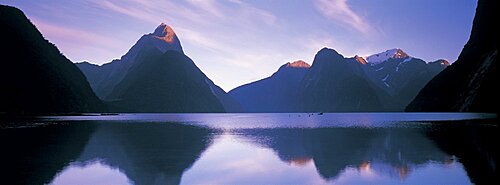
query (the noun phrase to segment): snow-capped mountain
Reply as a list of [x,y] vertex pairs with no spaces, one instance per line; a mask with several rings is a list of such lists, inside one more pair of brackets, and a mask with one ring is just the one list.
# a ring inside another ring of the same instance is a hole
[[412,57],[402,50],[400,49],[392,49],[384,52],[372,55],[367,58],[369,66],[369,70],[367,72],[370,76],[372,80],[382,88],[387,90],[390,94],[394,94],[402,86],[407,83],[410,78],[415,75],[424,71],[431,70],[427,68],[435,68],[439,71],[443,69],[450,64],[445,60],[441,60],[437,63],[434,62],[433,65],[429,65],[424,61],[420,59]]
[[391,110],[400,110],[413,99],[424,85],[450,64],[445,60],[439,60],[435,62],[428,63],[418,58],[413,57],[409,55],[401,49],[395,48],[397,49],[391,49],[384,52],[372,55],[366,58],[369,64],[365,70],[371,81],[388,95],[383,98],[386,103],[386,106]]
[[392,58],[395,59],[401,58],[405,58],[409,57],[405,52],[398,48],[394,48],[394,49],[387,50],[387,51],[375,54],[367,57],[366,60],[370,65],[376,65],[383,62],[388,60]]

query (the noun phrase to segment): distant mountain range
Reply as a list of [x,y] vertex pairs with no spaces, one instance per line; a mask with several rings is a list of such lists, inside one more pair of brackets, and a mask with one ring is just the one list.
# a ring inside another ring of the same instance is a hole
[[94,112],[298,112],[348,112],[371,111],[404,111],[406,106],[406,111],[451,111],[498,112],[499,102],[497,84],[498,74],[497,69],[499,45],[498,29],[495,24],[498,20],[498,2],[493,0],[479,0],[470,38],[456,62],[452,66],[445,60],[427,62],[409,55],[401,49],[395,48],[365,58],[357,56],[346,58],[333,49],[323,48],[317,53],[311,66],[302,60],[284,64],[270,77],[238,87],[227,93],[207,77],[183,51],[180,41],[172,28],[162,23],[151,33],[143,35],[131,49],[119,59],[100,66],[84,62],[75,65],[65,57],[61,53],[53,44],[44,39],[42,35],[20,10],[13,7],[0,5],[0,49],[3,65],[0,69],[0,113],[15,114],[40,114]]
[[23,12],[18,9],[13,7],[0,5],[0,53],[1,57],[0,78],[0,113],[17,114],[39,114],[62,113],[99,112],[105,111],[105,107],[99,99],[94,93],[82,72],[69,60],[51,43],[44,39],[42,35],[28,19]]
[[238,101],[246,112],[330,112],[375,111],[403,111],[405,107],[416,95],[423,86],[449,64],[446,60],[440,60],[433,62],[427,63],[420,59],[412,57],[400,49],[393,49],[364,58],[357,56],[350,58],[346,58],[332,49],[324,48],[317,53],[311,67],[303,61],[285,64],[274,74],[267,78],[238,87],[228,93]]

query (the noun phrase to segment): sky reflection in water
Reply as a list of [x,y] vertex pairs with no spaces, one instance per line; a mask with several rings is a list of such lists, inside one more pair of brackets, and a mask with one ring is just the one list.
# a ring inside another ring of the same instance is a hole
[[[188,119],[196,120],[181,123],[168,120],[158,122],[159,117],[174,117],[186,119],[187,115],[142,115],[143,119],[125,121],[120,119],[90,120],[88,116],[82,121],[56,117],[38,119],[38,121],[15,124],[0,130],[3,141],[29,136],[34,139],[52,136],[49,140],[40,140],[30,148],[40,147],[41,152],[27,152],[15,146],[5,145],[10,153],[3,154],[2,159],[14,159],[3,163],[15,174],[6,181],[37,183],[65,184],[158,184],[333,184],[469,184],[491,178],[488,174],[495,174],[496,158],[485,158],[483,153],[462,153],[453,147],[468,148],[480,148],[489,155],[494,153],[482,145],[471,145],[453,137],[480,142],[482,137],[493,135],[483,130],[488,130],[494,133],[499,130],[487,121],[459,121],[443,123],[413,122],[406,119],[416,115],[399,115],[404,122],[396,122],[397,114],[390,116],[379,114],[359,114],[350,121],[346,118],[353,115],[320,116],[310,117],[306,114],[291,114],[293,118],[285,114],[273,115],[232,114],[227,116],[224,126],[215,125],[216,120],[222,120],[223,115],[197,115]],[[306,127],[302,127],[298,120],[309,120]],[[34,173],[29,179],[18,174]],[[37,161],[36,168],[25,160]],[[264,127],[264,122],[270,122],[271,127]],[[493,165],[492,169],[486,168],[482,164]],[[34,127],[25,127],[30,123],[36,123]],[[257,127],[249,123],[261,123]],[[356,120],[366,120],[356,124]],[[19,159],[19,155],[29,155]],[[445,133],[447,138],[440,138]],[[284,127],[279,126],[280,121]]]

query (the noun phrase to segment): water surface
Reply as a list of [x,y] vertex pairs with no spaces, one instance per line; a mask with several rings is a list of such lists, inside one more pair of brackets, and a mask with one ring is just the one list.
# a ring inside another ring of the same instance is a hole
[[494,142],[498,137],[498,128],[491,114],[423,113],[369,113],[305,114],[141,114],[66,116],[55,116],[24,119],[3,119],[0,131],[2,174],[3,182],[17,184],[464,184],[497,182],[496,171],[497,161]]

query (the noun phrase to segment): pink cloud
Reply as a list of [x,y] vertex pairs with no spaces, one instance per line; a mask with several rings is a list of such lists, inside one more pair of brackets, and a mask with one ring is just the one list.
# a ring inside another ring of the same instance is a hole
[[97,34],[92,31],[88,31],[71,27],[58,25],[59,24],[44,21],[40,19],[36,19],[32,18],[31,20],[44,36],[46,38],[57,45],[60,50],[71,60],[75,62],[83,60],[88,60],[100,62],[109,62],[112,59],[107,59],[108,61],[100,61],[104,59],[96,58],[92,58],[92,55],[88,55],[88,53],[92,53],[97,56],[100,54],[109,55],[116,52],[116,49],[128,44],[122,42],[118,39],[108,36]]
[[316,9],[322,14],[326,17],[342,25],[356,30],[362,33],[367,35],[375,33],[374,29],[372,27],[363,17],[359,15],[348,5],[347,0],[315,0],[314,3]]

